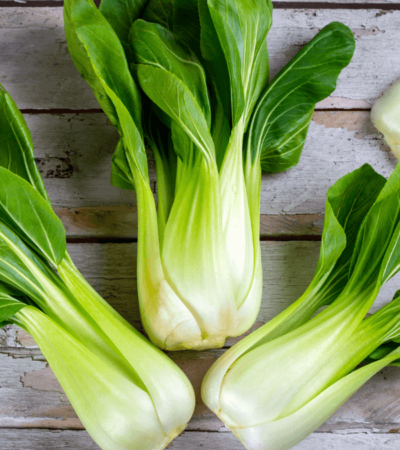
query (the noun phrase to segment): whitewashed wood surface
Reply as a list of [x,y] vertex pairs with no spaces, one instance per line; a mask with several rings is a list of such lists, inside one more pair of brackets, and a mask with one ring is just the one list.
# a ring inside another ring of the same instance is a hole
[[[330,108],[369,108],[374,99],[400,76],[396,71],[400,63],[398,44],[400,36],[400,10],[359,9],[355,10],[343,9],[276,9],[273,16],[274,24],[268,36],[268,43],[270,54],[271,76],[275,75],[317,32],[332,21],[341,21],[353,29],[357,42],[357,48],[353,60],[340,77],[337,89],[333,95],[322,103],[321,107]],[[0,52],[2,59],[0,82],[5,85],[21,109],[47,109],[51,108],[88,109],[97,109],[98,105],[88,85],[82,80],[72,64],[67,48],[63,28],[62,7],[24,7],[18,8],[6,7],[0,9]]]
[[[69,57],[63,30],[61,0],[29,0],[18,2],[0,0],[0,81],[9,91],[24,112],[33,136],[38,164],[56,211],[66,226],[70,252],[85,277],[121,314],[140,328],[136,287],[136,252],[137,220],[134,194],[109,187],[110,159],[118,138],[116,132],[101,112],[90,90],[80,78]],[[297,298],[312,279],[318,256],[326,190],[340,177],[367,162],[387,177],[396,163],[379,133],[369,123],[369,110],[374,100],[400,76],[400,0],[334,0],[298,2],[279,0],[274,14],[274,24],[269,37],[272,75],[276,74],[293,55],[325,25],[333,21],[341,21],[352,28],[356,38],[357,48],[353,61],[340,77],[337,90],[330,98],[318,105],[300,164],[286,173],[263,176],[261,203],[261,232],[264,279],[263,303],[255,328],[267,321]],[[13,326],[0,331],[0,450],[42,450],[46,449],[89,450],[98,448],[87,435],[52,372],[30,336]],[[400,448],[400,371],[393,367],[382,371],[369,382],[315,433],[298,446],[296,450],[396,450]],[[238,450],[243,448],[233,435],[206,408],[199,397],[201,379],[209,366],[224,350],[203,352],[179,352],[171,355],[193,382],[197,396],[196,412],[186,431],[169,446],[175,450]],[[400,277],[392,280],[383,288],[373,310],[388,302],[400,284]],[[154,165],[151,165],[151,177],[156,192]]]

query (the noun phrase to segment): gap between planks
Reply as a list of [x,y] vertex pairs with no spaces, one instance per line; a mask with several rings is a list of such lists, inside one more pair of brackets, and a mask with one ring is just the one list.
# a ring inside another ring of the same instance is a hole
[[[353,10],[362,9],[393,10],[400,10],[400,3],[393,2],[377,2],[373,0],[370,2],[364,0],[363,2],[353,1],[329,1],[325,2],[313,1],[305,1],[301,2],[287,0],[289,1],[272,1],[274,9],[346,9]],[[63,0],[11,0],[9,1],[0,1],[0,7],[63,7]],[[95,0],[97,5],[100,2]]]
[[[138,220],[136,207],[128,206],[119,206],[101,207],[91,206],[93,207],[70,208],[54,207],[55,212],[62,221],[67,232],[67,242],[72,243],[126,243],[137,242],[138,228]],[[321,241],[323,221],[323,214],[314,214],[274,215],[260,215],[260,241],[281,241],[300,240]]]

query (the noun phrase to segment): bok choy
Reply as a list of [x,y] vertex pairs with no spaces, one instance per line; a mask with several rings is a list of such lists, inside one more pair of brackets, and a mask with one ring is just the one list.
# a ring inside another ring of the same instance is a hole
[[400,80],[399,80],[391,86],[375,103],[371,111],[371,119],[376,128],[383,134],[386,142],[389,146],[393,154],[400,160]]
[[83,424],[96,443],[104,450],[161,450],[184,429],[194,410],[194,392],[188,379],[175,364],[128,323],[97,294],[77,270],[67,251],[64,227],[53,211],[41,177],[35,163],[31,136],[23,117],[8,93],[0,88],[0,131],[2,138],[0,145],[0,327],[10,324],[17,324],[31,334],[47,359]]
[[[72,59],[85,80],[89,83],[102,108],[119,132],[121,137],[113,158],[111,181],[114,186],[136,191],[139,220],[138,249],[138,286],[141,316],[146,331],[152,341],[161,348],[171,350],[221,347],[227,337],[240,335],[250,328],[258,314],[262,292],[262,274],[259,238],[261,172],[279,172],[295,166],[299,160],[315,104],[331,94],[341,71],[350,61],[354,50],[354,38],[349,29],[341,23],[333,23],[323,28],[269,84],[269,64],[266,38],[272,23],[272,3],[267,0],[102,0],[99,10],[91,0],[65,0],[64,5],[65,31]],[[150,187],[145,145],[151,148],[156,162],[158,210]]]
[[[400,268],[400,164],[387,181],[367,164],[336,182],[328,191],[323,233],[319,260],[313,280],[303,295],[287,309],[227,351],[209,370],[202,384],[202,397],[207,406],[226,423],[248,450],[287,450],[298,443],[317,428],[372,376],[387,365],[400,360],[400,347],[394,342],[400,338],[400,296],[396,295],[393,301],[371,316],[365,317],[384,283],[396,274]],[[371,362],[361,368],[354,370],[362,361]],[[323,306],[327,307],[312,317]]]

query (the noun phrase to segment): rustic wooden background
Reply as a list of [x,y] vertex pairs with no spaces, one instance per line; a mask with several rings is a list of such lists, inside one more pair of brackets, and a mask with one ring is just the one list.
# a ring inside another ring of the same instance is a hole
[[[78,74],[69,56],[63,29],[62,2],[57,0],[0,1],[0,80],[23,111],[33,135],[37,161],[55,209],[66,226],[70,253],[85,277],[126,318],[140,327],[135,283],[137,222],[134,195],[109,186],[110,159],[117,140],[117,133],[100,110],[89,88]],[[267,321],[297,298],[305,289],[312,278],[318,255],[323,220],[325,196],[328,187],[340,177],[366,162],[387,177],[396,163],[378,132],[370,124],[369,111],[375,99],[400,76],[400,1],[332,0],[323,3],[312,0],[300,4],[286,0],[275,2],[274,25],[268,38],[273,76],[308,41],[325,25],[336,20],[346,23],[355,33],[357,48],[352,63],[341,75],[337,89],[332,97],[318,105],[300,164],[286,173],[264,176],[261,197],[261,233],[264,275],[263,302],[256,327]],[[0,450],[42,450],[46,449],[93,450],[98,448],[87,435],[43,356],[29,335],[13,326],[0,330]],[[400,370],[393,368],[382,370],[315,433],[298,446],[295,450],[394,450],[400,448]],[[222,423],[212,415],[202,403],[199,394],[201,380],[207,369],[224,350],[201,352],[181,352],[170,355],[192,379],[198,396],[196,412],[185,433],[169,446],[175,450],[239,450],[243,447]],[[400,286],[400,278],[395,278],[384,287],[374,308],[386,303]]]

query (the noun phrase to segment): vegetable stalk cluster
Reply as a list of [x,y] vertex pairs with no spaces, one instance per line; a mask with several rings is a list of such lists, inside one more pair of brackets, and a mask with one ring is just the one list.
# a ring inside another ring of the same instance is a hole
[[[314,431],[328,418],[359,388],[370,378],[388,364],[398,364],[400,349],[398,345],[400,334],[400,299],[398,292],[392,302],[371,316],[366,317],[382,286],[400,270],[400,164],[387,181],[367,164],[334,183],[328,191],[322,240],[319,261],[313,280],[303,295],[282,313],[227,351],[211,368],[203,381],[202,396],[206,405],[228,425],[248,450],[288,450]],[[361,362],[369,363],[355,370]]]
[[[228,336],[239,336],[251,327],[258,314],[262,293],[262,273],[259,238],[261,172],[282,172],[298,163],[315,104],[331,94],[341,71],[349,62],[354,51],[354,38],[349,29],[340,23],[328,24],[270,83],[267,35],[272,24],[272,3],[268,0],[141,0],[102,0],[99,10],[91,0],[66,0],[64,4],[65,27],[69,50],[76,66],[93,91],[101,106],[120,133],[120,140],[113,158],[111,182],[115,186],[136,191],[139,220],[138,249],[138,288],[142,322],[151,340],[163,350],[221,348]],[[158,210],[150,186],[145,144],[151,148],[156,162]]]
[[2,137],[0,145],[0,327],[10,324],[17,324],[31,334],[46,358],[83,424],[96,443],[104,450],[161,450],[184,429],[194,410],[194,393],[190,382],[178,367],[125,320],[103,299],[98,295],[77,270],[67,251],[64,227],[53,211],[34,159],[31,136],[22,115],[9,95],[1,87],[0,94],[0,133]]

